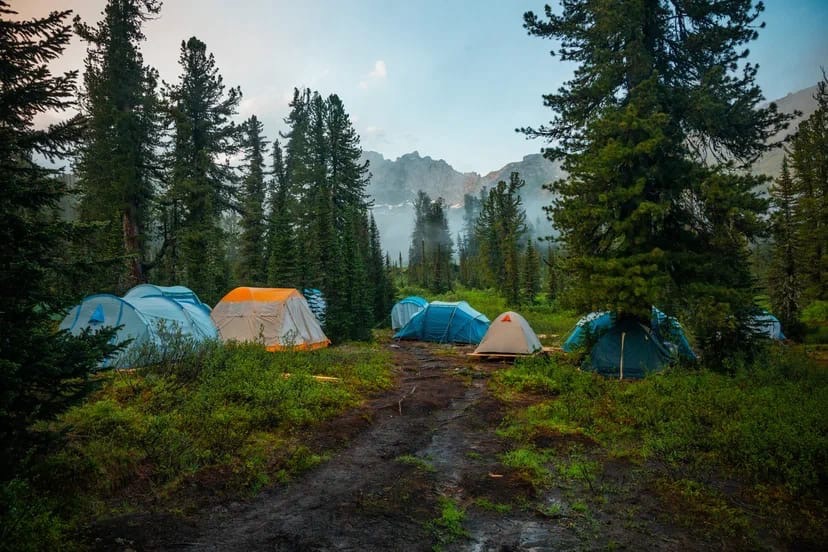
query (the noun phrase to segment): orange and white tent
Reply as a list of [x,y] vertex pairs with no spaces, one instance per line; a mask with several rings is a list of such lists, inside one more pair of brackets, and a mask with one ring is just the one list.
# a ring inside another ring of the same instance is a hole
[[530,355],[543,349],[537,336],[528,323],[520,314],[509,311],[500,315],[492,321],[485,335],[474,353],[478,355],[483,354]]
[[211,312],[211,317],[217,328],[222,341],[231,341],[262,342],[269,351],[290,350],[309,350],[326,347],[330,344],[318,321],[311,311],[305,299],[296,289],[284,288],[266,288],[238,287],[224,296]]

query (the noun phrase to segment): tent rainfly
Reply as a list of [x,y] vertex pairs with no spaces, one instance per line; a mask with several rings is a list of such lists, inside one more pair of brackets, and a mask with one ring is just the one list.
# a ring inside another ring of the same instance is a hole
[[394,335],[394,339],[405,339],[427,341],[443,343],[465,343],[476,344],[480,342],[489,326],[488,318],[474,309],[466,301],[452,302],[431,301],[423,310],[412,317],[405,326]]
[[608,376],[616,376],[624,378],[640,378],[652,372],[660,370],[676,357],[692,361],[696,358],[678,321],[653,307],[650,325],[645,325],[630,319],[616,320],[615,316],[608,312],[590,313],[581,319],[563,345],[563,351],[571,352],[588,343],[588,337],[594,340],[583,368]]
[[492,322],[474,354],[481,354],[530,355],[542,350],[541,343],[529,324],[520,314],[509,311],[500,315]]
[[182,304],[186,303],[202,307],[209,314],[211,310],[209,306],[202,302],[192,290],[184,286],[159,286],[151,284],[140,284],[129,290],[123,297],[128,300],[152,296],[163,296]]
[[418,296],[409,296],[396,303],[391,310],[391,320],[392,330],[396,331],[405,326],[410,321],[412,317],[427,307],[428,301]]
[[262,342],[269,351],[291,350],[309,350],[326,347],[330,344],[318,321],[310,309],[306,300],[296,289],[286,288],[267,288],[239,287],[226,294],[212,311],[211,316],[217,327],[222,341]]
[[759,314],[753,316],[750,322],[750,327],[754,334],[764,337],[776,340],[785,340],[786,338],[782,330],[781,322],[773,315],[767,311],[763,311]]
[[[113,343],[129,342],[117,356],[105,360],[101,367],[125,368],[139,365],[146,360],[146,346],[161,349],[169,344],[171,339],[186,339],[197,342],[218,338],[218,333],[209,315],[209,307],[201,303],[193,292],[181,286],[166,288],[158,286],[142,285],[132,289],[123,298],[108,294],[99,294],[88,296],[78,305],[72,308],[60,324],[60,328],[76,335],[87,329],[94,331],[107,327],[121,327],[113,338]],[[174,297],[163,292],[172,288],[180,296]]]

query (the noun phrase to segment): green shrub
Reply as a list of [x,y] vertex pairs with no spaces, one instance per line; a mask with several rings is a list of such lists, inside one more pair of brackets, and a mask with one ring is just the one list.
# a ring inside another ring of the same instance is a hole
[[30,487],[29,482],[16,478],[0,484],[0,551],[31,552],[46,550],[70,550],[75,548],[65,539],[70,526],[55,514],[56,506],[53,500]]
[[[783,347],[771,347],[754,364],[738,366],[732,376],[701,370],[670,369],[637,382],[620,382],[581,372],[554,360],[531,359],[495,375],[493,384],[500,395],[508,397],[510,391],[530,390],[547,393],[551,398],[512,412],[498,433],[524,444],[551,431],[562,433],[580,432],[596,440],[616,454],[656,459],[665,465],[707,469],[711,465],[753,482],[785,485],[792,494],[818,493],[828,479],[828,373],[811,362],[806,356]],[[533,457],[523,452],[524,467],[531,473],[540,473],[528,459]],[[504,461],[516,464],[516,459],[508,456]]]

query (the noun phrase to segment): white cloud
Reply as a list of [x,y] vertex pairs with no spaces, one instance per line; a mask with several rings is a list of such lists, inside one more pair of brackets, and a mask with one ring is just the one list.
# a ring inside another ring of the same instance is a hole
[[288,91],[278,92],[275,91],[265,94],[250,96],[243,96],[239,106],[239,114],[246,118],[254,114],[261,118],[282,113],[288,106],[293,96],[292,91]]
[[373,83],[387,79],[387,66],[384,60],[377,60],[374,64],[374,68],[368,73],[367,77],[360,81],[358,85],[362,89],[368,89]]
[[369,77],[374,78],[381,79],[385,79],[387,76],[387,68],[385,62],[382,60],[377,60],[375,63],[374,70],[369,73]]

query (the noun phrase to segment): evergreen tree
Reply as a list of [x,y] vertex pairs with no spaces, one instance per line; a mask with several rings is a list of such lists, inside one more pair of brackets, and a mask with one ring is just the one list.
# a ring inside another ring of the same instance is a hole
[[83,90],[80,107],[87,121],[85,137],[80,148],[75,169],[81,188],[80,218],[84,221],[99,221],[106,224],[89,245],[90,257],[123,262],[123,269],[105,268],[89,275],[88,285],[97,289],[120,291],[147,280],[147,272],[156,263],[149,260],[152,235],[151,221],[156,179],[152,168],[157,165],[156,152],[160,140],[159,103],[157,92],[158,73],[144,64],[139,45],[145,37],[142,31],[142,24],[160,11],[160,3],[156,0],[109,0],[96,27],[92,27],[75,18],[75,30],[88,44]]
[[516,305],[520,302],[520,243],[527,230],[526,225],[526,218],[519,192],[525,183],[516,172],[512,172],[508,184],[502,180],[488,193],[482,205],[475,229],[480,249],[481,262],[488,277],[488,282],[496,287],[509,304]]
[[550,125],[522,131],[556,144],[544,152],[549,159],[562,159],[568,178],[552,185],[559,198],[550,213],[566,247],[576,302],[581,308],[614,310],[620,315],[648,320],[653,303],[674,311],[683,307],[712,363],[722,359],[713,349],[740,341],[735,337],[751,312],[751,278],[741,265],[747,244],[763,228],[756,222],[765,205],[756,195],[753,187],[762,181],[732,169],[747,166],[770,147],[765,142],[784,127],[786,117],[778,113],[774,104],[761,108],[762,94],[755,82],[756,68],[745,60],[748,51],[740,48],[758,36],[753,26],[764,6],[747,2],[684,2],[676,0],[639,0],[614,4],[597,0],[565,1],[560,16],[547,7],[545,19],[527,12],[524,25],[531,35],[561,40],[560,59],[579,63],[574,78],[555,93],[544,96],[544,103],[557,114]]
[[265,178],[264,153],[267,143],[263,138],[263,124],[253,115],[246,121],[242,130],[245,135],[242,144],[245,154],[245,172],[243,180],[243,193],[241,227],[242,227],[240,261],[237,272],[239,281],[247,285],[263,287],[266,280],[266,268],[264,243],[265,227],[264,205],[265,201]]
[[192,288],[207,302],[216,302],[226,290],[229,282],[229,269],[225,253],[225,233],[221,226],[222,212],[237,208],[235,194],[235,173],[227,160],[238,150],[238,129],[231,119],[235,114],[242,93],[239,88],[226,90],[212,54],[207,54],[206,45],[194,37],[182,43],[179,61],[182,71],[179,82],[166,91],[174,128],[171,179],[167,202],[178,218],[170,223],[174,229],[181,265],[169,268],[173,273],[182,275],[182,282]]
[[540,262],[538,252],[531,239],[527,244],[523,262],[523,271],[521,284],[522,286],[522,293],[524,300],[528,303],[534,303],[536,297],[540,290],[541,285],[540,278]]
[[408,273],[410,282],[428,289],[439,294],[452,288],[452,278],[451,259],[453,246],[448,227],[445,202],[443,197],[433,201],[424,191],[419,191],[415,200],[415,223],[409,255],[409,266]]
[[774,241],[768,278],[769,288],[773,310],[779,318],[786,333],[793,335],[797,332],[799,325],[801,286],[798,262],[798,230],[794,217],[797,207],[797,197],[788,165],[787,156],[783,160],[781,174],[770,190],[773,205],[776,209],[771,217],[771,228]]
[[372,284],[373,290],[373,320],[377,322],[385,320],[389,316],[392,305],[389,299],[388,273],[389,269],[382,251],[379,232],[373,215],[370,215],[369,220],[370,245],[369,268],[369,280]]
[[547,300],[550,303],[557,301],[562,287],[561,277],[558,258],[558,253],[552,244],[547,247],[547,254],[544,263],[546,267],[546,280],[545,280]]
[[802,300],[805,305],[815,300],[828,300],[828,78],[824,78],[819,84],[815,98],[817,102],[817,109],[807,120],[801,123],[791,142],[791,163],[794,173],[794,187],[798,197],[795,215],[799,235],[802,279]]
[[475,231],[475,225],[479,216],[482,204],[486,196],[486,190],[484,187],[478,197],[468,194],[464,194],[464,223],[462,236],[458,236],[457,243],[459,259],[459,281],[466,287],[478,287],[482,286],[481,269],[479,261],[479,244],[478,237]]
[[325,331],[335,342],[347,339],[369,339],[377,309],[378,293],[384,287],[381,252],[372,263],[372,244],[365,191],[367,164],[358,162],[362,153],[356,133],[340,99],[335,94],[324,99],[316,92],[295,90],[290,113],[286,120],[290,130],[281,136],[288,140],[285,150],[285,178],[294,210],[290,215],[296,239],[300,284],[319,288],[324,293],[328,306]]
[[431,203],[431,199],[425,191],[419,190],[414,201],[414,213],[415,217],[414,224],[409,252],[408,271],[409,282],[421,286],[425,285],[426,275],[426,260],[425,251],[426,229],[426,221],[428,214],[428,210]]
[[73,268],[61,263],[61,253],[72,233],[72,228],[57,217],[58,204],[67,191],[56,171],[43,168],[32,162],[36,153],[52,160],[68,155],[81,134],[82,119],[77,116],[43,129],[35,128],[34,118],[45,113],[62,112],[74,106],[76,71],[53,76],[48,65],[61,55],[70,40],[69,11],[53,12],[43,19],[14,20],[15,13],[4,0],[0,0],[0,86],[3,108],[0,113],[0,251],[0,324],[3,334],[0,344],[0,479],[12,478],[25,463],[34,441],[30,428],[37,420],[48,420],[85,395],[92,388],[88,374],[111,349],[107,344],[113,333],[106,331],[74,337],[64,332],[55,333],[52,317],[62,312],[66,298],[57,296],[49,283]]
[[297,258],[296,237],[293,225],[293,217],[294,209],[286,169],[280,144],[276,139],[273,146],[273,164],[271,185],[269,194],[270,210],[268,217],[267,248],[267,284],[272,287],[296,287],[300,286],[299,262]]

